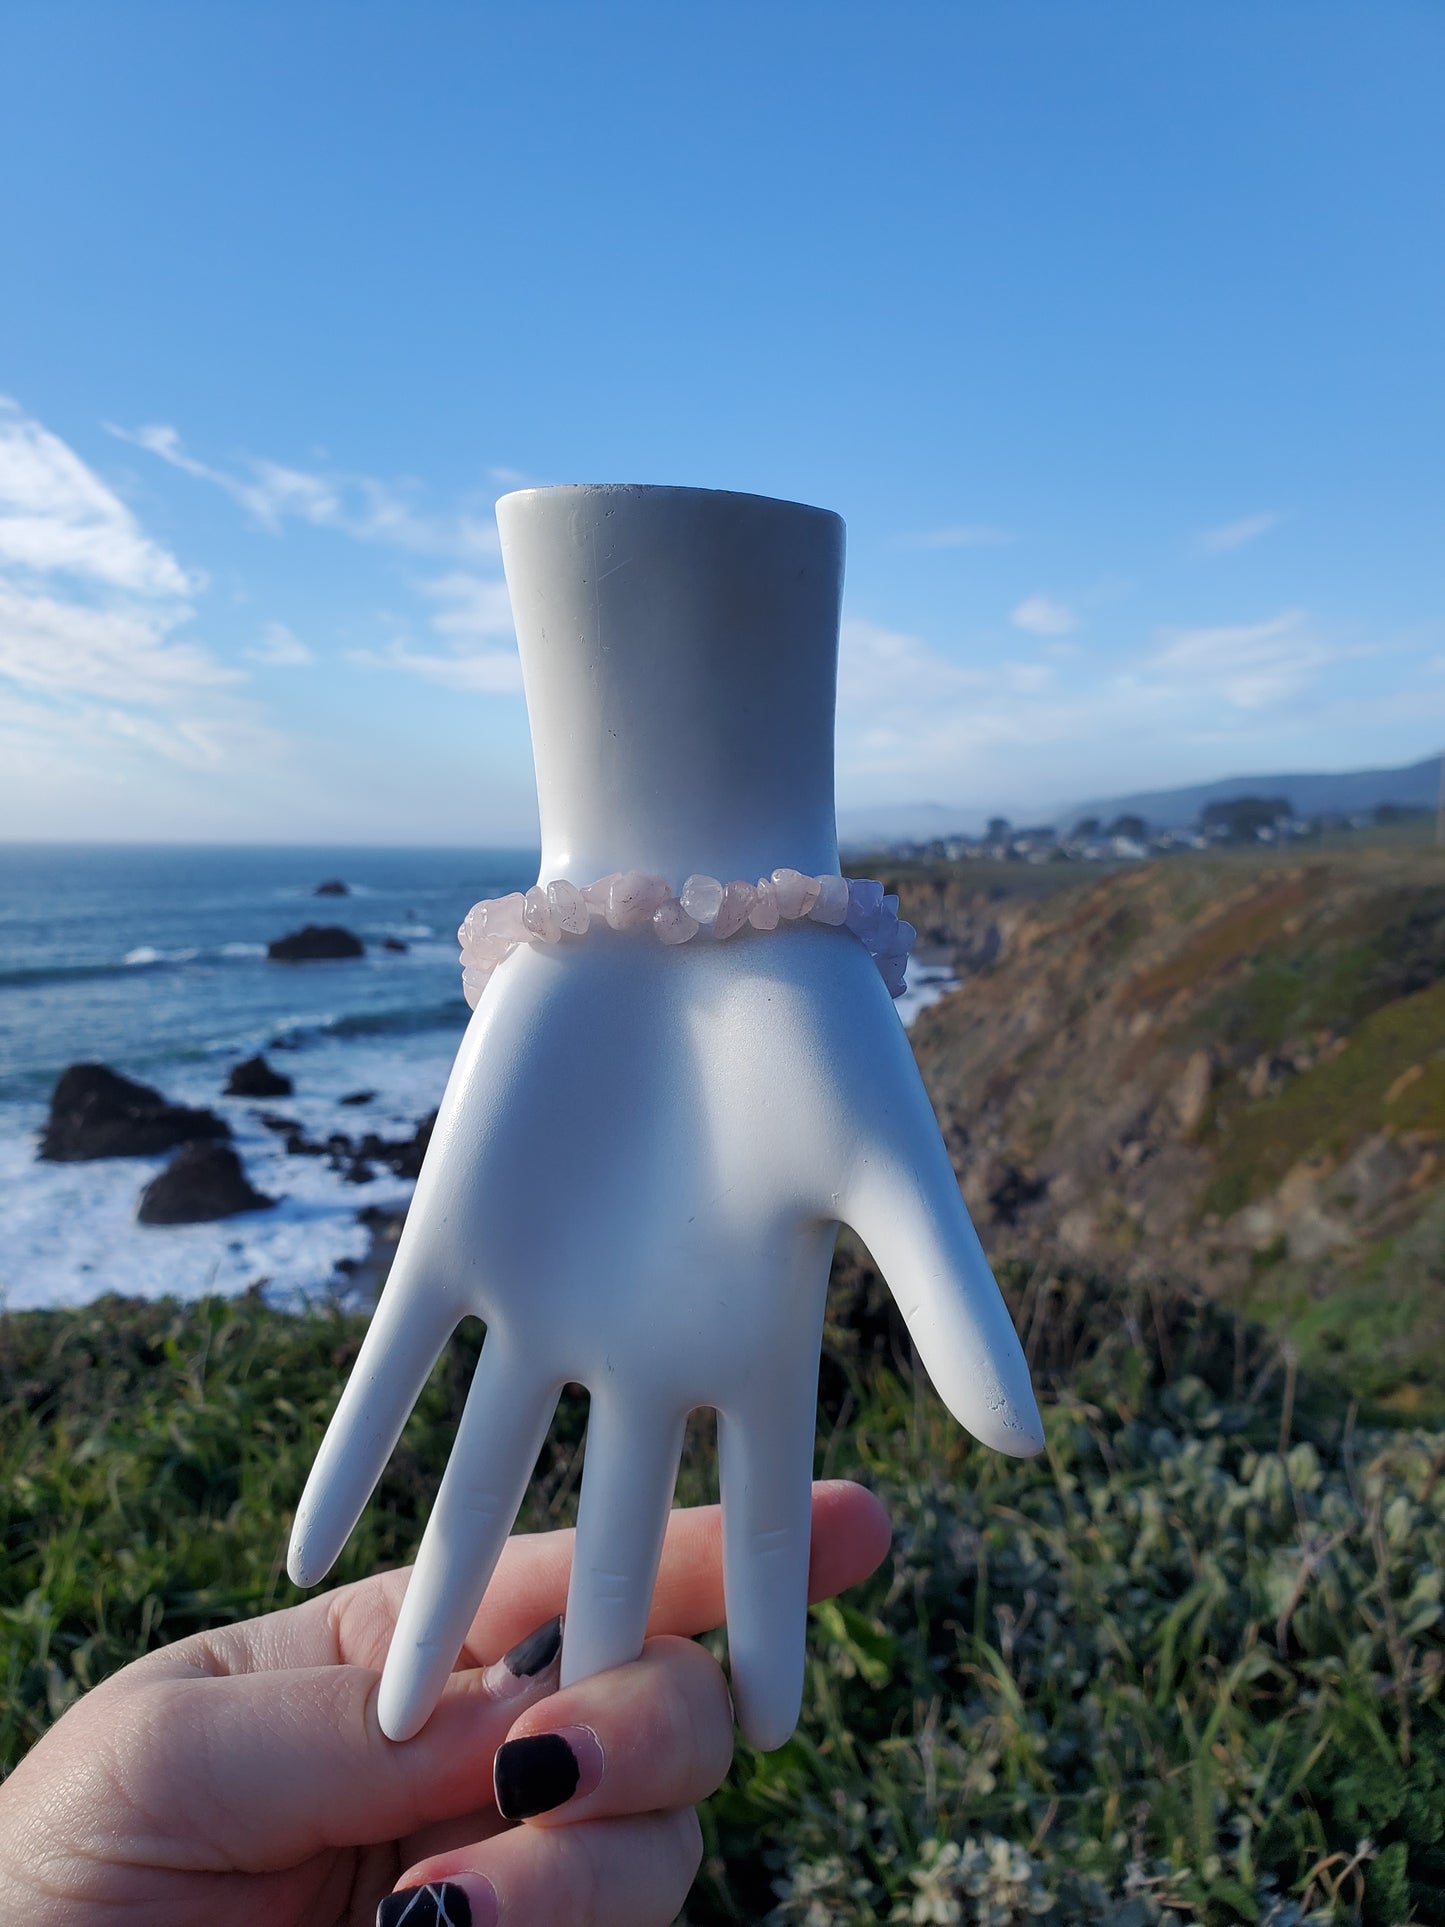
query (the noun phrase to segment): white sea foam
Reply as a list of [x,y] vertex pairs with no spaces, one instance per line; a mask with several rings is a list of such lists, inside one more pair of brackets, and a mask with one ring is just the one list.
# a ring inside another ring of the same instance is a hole
[[[270,1049],[269,1061],[296,1083],[295,1095],[259,1103],[220,1097],[234,1050],[148,1076],[173,1101],[209,1107],[226,1117],[252,1185],[281,1201],[275,1209],[195,1226],[146,1227],[134,1221],[139,1193],[168,1160],[128,1158],[56,1165],[35,1159],[35,1136],[45,1116],[42,1104],[6,1104],[0,1112],[0,1193],[5,1199],[5,1235],[0,1244],[0,1303],[13,1309],[85,1303],[107,1292],[147,1297],[237,1293],[265,1280],[268,1295],[282,1303],[323,1293],[337,1281],[336,1261],[365,1257],[371,1237],[356,1215],[365,1205],[401,1206],[414,1188],[379,1165],[372,1183],[347,1184],[325,1158],[288,1155],[283,1136],[260,1125],[262,1110],[293,1118],[313,1142],[339,1132],[355,1139],[370,1131],[388,1139],[405,1138],[440,1101],[459,1037],[445,1030],[335,1037],[317,1033],[316,1012],[295,1018],[311,1040],[301,1050]],[[906,1023],[955,984],[952,975],[935,967],[915,965],[910,990],[894,1005]],[[342,1106],[338,1100],[362,1089],[376,1094],[365,1106]],[[272,1034],[285,1033],[286,1020],[278,1017]]]
[[[440,1100],[456,1043],[454,1035],[425,1033],[414,1037],[322,1041],[303,1052],[276,1052],[270,1061],[296,1081],[297,1095],[260,1104],[218,1097],[225,1070],[223,1059],[166,1075],[164,1094],[178,1102],[209,1106],[227,1118],[249,1179],[260,1192],[281,1199],[276,1208],[199,1226],[147,1227],[134,1221],[138,1195],[167,1158],[128,1158],[56,1165],[35,1159],[35,1132],[43,1120],[42,1106],[7,1107],[0,1142],[0,1191],[6,1198],[5,1237],[0,1252],[0,1302],[12,1309],[84,1303],[109,1291],[144,1297],[232,1294],[267,1280],[268,1295],[281,1300],[317,1295],[334,1282],[336,1260],[363,1258],[371,1237],[356,1215],[365,1205],[401,1206],[414,1188],[379,1165],[370,1184],[347,1184],[324,1158],[287,1155],[282,1137],[260,1125],[258,1113],[267,1109],[295,1119],[309,1138],[324,1140],[335,1131],[356,1138],[370,1130],[387,1139],[406,1138]],[[377,1093],[365,1107],[340,1107],[338,1099],[362,1088]]]

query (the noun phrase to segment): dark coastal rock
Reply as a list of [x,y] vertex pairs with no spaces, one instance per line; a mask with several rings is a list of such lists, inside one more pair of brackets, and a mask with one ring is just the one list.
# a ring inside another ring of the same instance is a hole
[[352,1159],[346,1166],[342,1174],[344,1182],[355,1184],[371,1183],[376,1175],[370,1164],[359,1156]]
[[418,1123],[415,1133],[410,1139],[397,1141],[363,1140],[361,1155],[374,1158],[387,1164],[396,1176],[413,1179],[418,1178],[438,1114],[434,1112]]
[[383,941],[382,948],[388,952],[404,954],[408,952],[409,946],[404,940],[388,935]]
[[267,1098],[292,1094],[294,1086],[291,1079],[273,1070],[262,1055],[256,1055],[232,1067],[224,1095],[248,1098]]
[[110,1157],[153,1155],[193,1141],[229,1138],[229,1125],[212,1111],[172,1105],[153,1089],[123,1077],[100,1063],[83,1063],[70,1066],[59,1079],[52,1094],[49,1117],[41,1137],[38,1157],[53,1161],[76,1161]]
[[161,1225],[206,1222],[272,1207],[277,1201],[258,1192],[250,1184],[235,1150],[228,1145],[213,1143],[190,1143],[182,1147],[170,1164],[142,1192],[137,1211],[139,1223]]
[[258,1114],[258,1118],[263,1127],[275,1133],[287,1135],[300,1132],[302,1128],[298,1120],[287,1117],[282,1114],[267,1111]]
[[375,1096],[375,1092],[370,1090],[361,1090],[342,1097],[338,1102],[344,1106],[361,1106],[371,1103]]
[[320,926],[308,924],[298,931],[290,933],[270,943],[267,956],[273,960],[292,962],[356,958],[365,955],[365,946],[354,933],[340,926]]
[[350,893],[349,885],[342,879],[329,879],[317,885],[314,890],[313,894],[320,897],[347,897]]

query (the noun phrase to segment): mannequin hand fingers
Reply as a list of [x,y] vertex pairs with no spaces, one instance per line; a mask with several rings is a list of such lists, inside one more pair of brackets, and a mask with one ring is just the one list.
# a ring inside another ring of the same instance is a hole
[[868,1247],[899,1303],[930,1379],[952,1414],[986,1445],[1016,1456],[1031,1456],[1043,1447],[1043,1432],[1023,1350],[965,1206],[921,1082],[913,1072],[914,1091],[904,1091],[890,1118],[888,1138],[875,1153],[863,1156],[844,1200],[843,1215]]
[[[411,1575],[410,1567],[379,1573],[281,1610],[158,1647],[111,1678],[215,1676],[343,1664],[381,1670]],[[465,1667],[490,1664],[561,1612],[567,1593],[575,1537],[571,1528],[511,1536],[458,1656]],[[652,1598],[647,1632],[692,1636],[723,1624],[721,1509],[715,1505],[669,1511],[665,1521],[663,1554]],[[827,1480],[813,1484],[809,1599],[823,1599],[859,1582],[878,1566],[890,1544],[889,1518],[879,1499],[851,1480]]]
[[397,1619],[384,1670],[379,1702],[381,1728],[394,1740],[406,1740],[424,1724],[455,1665],[514,1522],[555,1410],[557,1390],[542,1387],[515,1351],[493,1330],[485,1339],[446,1470]]
[[584,1452],[584,1467],[565,1616],[561,1676],[563,1685],[636,1659],[645,1637],[684,1436],[685,1414],[661,1415],[644,1407],[632,1409],[609,1387],[592,1395]]
[[[439,1856],[410,1869],[378,1913],[379,1927],[398,1927],[403,1920],[424,1927],[464,1920],[454,1895],[466,1896],[471,1927],[548,1927],[563,1921],[570,1927],[671,1927],[684,1905],[702,1858],[702,1835],[695,1811],[689,1808],[622,1819],[588,1821],[560,1828],[516,1827],[474,1847]],[[423,1903],[409,1918],[405,1911],[420,1883],[430,1881],[441,1902]],[[451,1899],[451,1912],[440,1910]]]
[[393,1451],[410,1412],[458,1319],[443,1294],[405,1288],[405,1279],[393,1276],[385,1289],[312,1468],[296,1512],[286,1566],[295,1585],[311,1587],[326,1575],[351,1533]]
[[765,1751],[782,1746],[794,1730],[801,1704],[804,1677],[812,1515],[812,1472],[816,1412],[815,1379],[806,1379],[806,1394],[758,1401],[740,1411],[718,1410],[718,1445],[723,1524],[723,1554],[730,1676],[742,1731],[751,1744]]

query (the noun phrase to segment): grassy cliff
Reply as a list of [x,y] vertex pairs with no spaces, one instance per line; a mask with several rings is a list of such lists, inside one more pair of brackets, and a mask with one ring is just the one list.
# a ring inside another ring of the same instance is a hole
[[1259,854],[1171,858],[1030,902],[948,901],[957,879],[904,879],[903,893],[943,936],[954,927],[970,976],[962,989],[918,1020],[914,1042],[965,1189],[989,1249],[1127,1278],[1187,1281],[1271,1324],[1303,1361],[1326,1366],[1367,1400],[1445,1413],[1445,853],[1400,842],[1300,857]]

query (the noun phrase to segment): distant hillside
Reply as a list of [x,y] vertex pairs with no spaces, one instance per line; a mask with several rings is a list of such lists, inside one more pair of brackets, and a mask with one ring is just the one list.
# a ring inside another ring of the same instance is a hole
[[[1015,825],[1050,823],[1066,831],[1082,818],[1096,816],[1106,823],[1121,815],[1138,814],[1153,828],[1176,829],[1193,826],[1205,804],[1250,795],[1286,798],[1297,816],[1368,813],[1381,804],[1435,809],[1439,794],[1441,758],[1435,757],[1399,769],[1250,775],[1168,790],[1131,793],[1058,807],[1049,806],[1014,817]],[[992,811],[949,804],[919,803],[845,809],[838,812],[839,843],[849,851],[869,851],[909,842],[921,844],[958,835],[978,836]]]
[[1383,804],[1435,809],[1439,793],[1441,758],[1435,757],[1399,769],[1244,776],[1176,789],[1122,795],[1072,806],[1049,817],[1061,828],[1069,828],[1082,817],[1095,816],[1107,822],[1122,814],[1137,814],[1155,828],[1183,828],[1195,824],[1204,805],[1243,796],[1285,797],[1298,817],[1308,817],[1323,813],[1364,814]]
[[968,981],[916,1021],[912,1039],[980,1234],[989,1252],[1134,1282],[1175,1279],[1197,1285],[1277,1325],[1305,1359],[1339,1369],[1361,1394],[1445,1408],[1445,854],[1376,846],[1341,855],[1173,857],[1032,901],[991,897],[958,875],[898,882],[906,914],[935,940],[952,936]]

